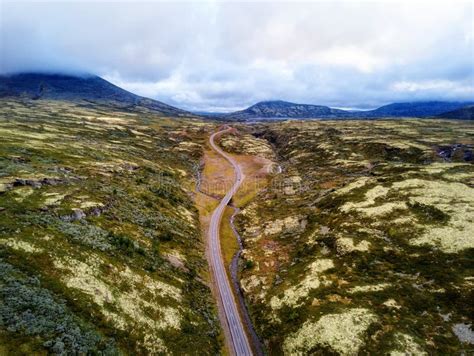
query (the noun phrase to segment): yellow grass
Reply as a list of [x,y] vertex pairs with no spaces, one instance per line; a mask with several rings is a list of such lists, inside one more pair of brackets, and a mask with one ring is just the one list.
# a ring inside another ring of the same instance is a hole
[[245,178],[240,188],[233,199],[234,205],[240,208],[242,208],[255,198],[258,192],[266,187],[268,183],[268,166],[273,163],[269,160],[261,157],[244,155],[232,155],[234,159],[238,162],[245,176]]
[[230,207],[226,207],[224,213],[222,222],[220,228],[220,241],[225,265],[227,268],[230,264],[233,256],[238,251],[239,247],[236,236],[235,236],[231,227],[230,220],[234,210]]
[[218,197],[223,197],[227,191],[231,188],[234,181],[234,172],[232,166],[222,157],[217,153],[211,150],[206,150],[204,153],[204,168],[202,174],[202,179],[201,190],[206,193]]

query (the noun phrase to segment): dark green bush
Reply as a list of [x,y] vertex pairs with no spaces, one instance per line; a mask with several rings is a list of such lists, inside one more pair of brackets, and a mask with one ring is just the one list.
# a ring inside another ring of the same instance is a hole
[[0,326],[10,333],[16,333],[29,337],[40,338],[44,346],[50,353],[58,355],[75,354],[87,354],[114,355],[118,353],[113,340],[105,338],[95,331],[92,326],[87,324],[74,315],[67,307],[65,301],[56,297],[49,291],[41,287],[40,281],[35,277],[27,277],[11,265],[0,260],[0,311]]

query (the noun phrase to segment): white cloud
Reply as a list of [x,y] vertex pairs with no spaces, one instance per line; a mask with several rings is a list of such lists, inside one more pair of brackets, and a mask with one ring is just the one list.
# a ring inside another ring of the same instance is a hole
[[417,82],[407,81],[396,82],[392,84],[391,89],[398,92],[405,92],[409,93],[418,92],[427,92],[431,91],[436,92],[444,92],[452,94],[456,94],[463,97],[467,97],[474,98],[474,86],[470,85],[464,85],[460,83],[452,81],[446,80],[429,80],[425,81],[421,81]]
[[379,58],[369,52],[353,46],[349,46],[347,47],[336,47],[328,49],[315,58],[316,61],[324,65],[331,66],[336,66],[338,65],[356,69],[367,74],[373,72],[377,69],[382,69],[386,61],[382,58]]

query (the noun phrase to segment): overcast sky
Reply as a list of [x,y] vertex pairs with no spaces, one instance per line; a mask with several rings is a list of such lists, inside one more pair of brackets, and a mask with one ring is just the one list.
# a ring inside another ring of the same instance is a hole
[[26,71],[85,72],[97,74],[133,92],[190,110],[223,111],[242,108],[262,100],[279,99],[303,103],[323,104],[336,107],[369,108],[390,102],[433,99],[454,100],[474,100],[474,2],[425,2],[403,1],[371,2],[350,1],[338,2],[191,2],[173,3],[169,2],[55,1],[46,2],[0,0],[0,72],[7,73]]

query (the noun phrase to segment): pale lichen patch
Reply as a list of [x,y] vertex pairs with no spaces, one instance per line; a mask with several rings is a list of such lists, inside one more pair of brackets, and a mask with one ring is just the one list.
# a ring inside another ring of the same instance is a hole
[[134,287],[138,289],[143,286],[149,291],[153,293],[156,296],[164,296],[172,298],[177,301],[181,301],[182,297],[181,289],[179,288],[152,278],[144,274],[140,274],[131,270],[127,265],[125,268],[119,269],[118,274],[122,280],[132,283]]
[[29,187],[22,187],[18,188],[13,191],[14,195],[14,199],[18,202],[22,202],[34,192],[33,188]]
[[170,353],[167,347],[165,346],[164,341],[157,336],[155,335],[145,335],[144,339],[141,345],[151,353],[149,354],[166,354],[166,355],[170,354]]
[[194,226],[195,224],[195,217],[193,213],[189,210],[182,206],[179,206],[178,210],[181,217],[183,217],[189,224]]
[[345,204],[340,208],[344,213],[353,209],[368,207],[374,205],[376,199],[386,196],[389,190],[389,188],[382,186],[376,186],[365,193],[365,200],[357,203],[351,202]]
[[391,286],[389,283],[378,283],[380,284],[369,285],[365,285],[357,286],[353,287],[348,290],[348,293],[352,294],[357,293],[377,292],[382,291]]
[[281,233],[285,231],[290,231],[299,229],[301,226],[300,218],[296,216],[288,216],[283,219],[279,219],[266,223],[264,233],[266,235],[273,235]]
[[401,307],[395,300],[391,298],[382,303],[384,305],[389,308],[400,309],[401,309]]
[[67,194],[55,193],[45,193],[44,196],[43,205],[46,206],[50,206],[57,205],[63,200],[66,195]]
[[341,237],[336,240],[337,251],[342,254],[350,253],[355,251],[364,252],[368,251],[371,245],[368,241],[364,240],[359,242],[360,243],[354,243],[354,239],[347,237]]
[[402,191],[408,195],[411,202],[434,206],[446,213],[450,218],[449,222],[443,226],[430,226],[426,228],[422,236],[409,240],[412,245],[430,245],[438,248],[448,253],[455,253],[465,249],[474,248],[474,189],[462,183],[423,180],[419,179],[410,179],[393,184],[392,188]]
[[392,212],[396,210],[405,210],[407,209],[407,205],[403,202],[388,202],[390,203],[385,203],[381,205],[370,207],[366,207],[356,208],[357,211],[362,213],[370,217],[377,217],[387,215]]
[[0,244],[3,244],[15,250],[18,250],[29,253],[40,253],[44,251],[44,250],[38,247],[36,247],[32,244],[28,242],[22,240],[11,238],[9,239],[0,239]]
[[310,291],[318,288],[322,284],[327,285],[329,282],[322,275],[322,273],[334,267],[334,262],[330,259],[319,259],[310,264],[307,269],[307,273],[302,281],[297,285],[285,290],[282,298],[275,296],[272,297],[270,301],[270,305],[274,310],[282,308],[284,305],[293,306],[297,305],[300,300],[308,296]]
[[80,208],[83,209],[87,209],[99,207],[103,207],[104,205],[104,204],[99,202],[93,201],[84,201],[80,203]]
[[346,194],[354,190],[355,189],[363,187],[371,181],[371,178],[367,177],[362,177],[352,182],[341,188],[336,191],[336,194],[341,195]]
[[102,306],[106,303],[112,301],[112,292],[109,286],[94,275],[99,266],[99,260],[95,257],[91,256],[86,263],[72,258],[68,258],[63,260],[54,260],[54,266],[58,269],[71,272],[68,274],[64,274],[62,278],[67,287],[79,290],[92,297],[93,300],[97,305]]
[[415,356],[422,355],[428,355],[428,354],[415,340],[413,336],[407,334],[399,333],[395,333],[395,342],[397,346],[397,350],[393,350],[390,352],[390,356],[404,356],[411,355]]
[[423,173],[424,172],[431,174],[437,174],[445,172],[455,167],[470,167],[470,165],[465,163],[460,163],[448,162],[450,163],[442,162],[434,162],[429,165],[425,166],[420,169]]
[[[95,303],[100,306],[105,317],[109,320],[118,328],[124,330],[132,326],[143,328],[151,333],[168,328],[180,329],[181,317],[179,310],[173,307],[153,302],[157,297],[171,297],[177,301],[181,301],[181,289],[132,271],[128,266],[117,270],[114,266],[113,284],[104,282],[99,276],[102,262],[98,256],[89,256],[87,263],[71,258],[54,261],[55,268],[69,272],[62,275],[62,280],[68,288],[76,289],[90,296]],[[123,283],[130,285],[125,291],[117,288]],[[145,292],[153,295],[152,301],[145,297]],[[114,311],[107,309],[108,305],[114,305]]]
[[252,293],[256,299],[262,300],[265,298],[267,286],[266,288],[267,278],[263,276],[251,275],[251,276],[241,279],[240,283],[242,290],[246,293]]
[[95,117],[94,120],[101,121],[106,123],[117,124],[125,124],[130,123],[130,121],[123,118],[117,117],[99,116],[100,117]]
[[306,321],[300,329],[295,333],[287,337],[283,345],[284,353],[290,355],[304,355],[313,348],[318,345],[328,347],[342,355],[356,355],[363,344],[363,337],[369,326],[377,320],[377,316],[369,310],[364,308],[354,308],[345,311],[339,314],[330,314],[322,316],[317,322]]

